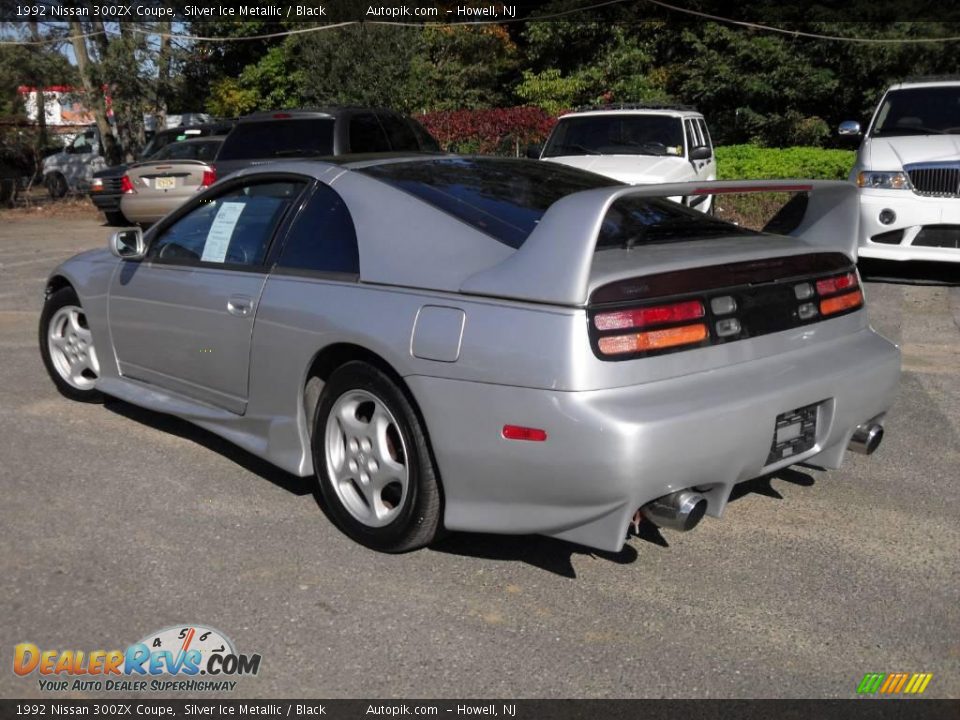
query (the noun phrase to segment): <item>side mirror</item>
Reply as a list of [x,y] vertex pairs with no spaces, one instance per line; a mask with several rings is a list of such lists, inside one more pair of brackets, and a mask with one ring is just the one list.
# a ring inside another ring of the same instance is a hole
[[139,260],[145,257],[146,253],[146,246],[141,228],[132,228],[117,231],[112,234],[110,238],[109,245],[110,250],[113,255],[121,259],[128,260]]
[[838,130],[838,134],[843,137],[859,138],[862,134],[861,126],[859,122],[855,121],[845,121],[840,123]]
[[526,149],[526,157],[530,159],[539,159],[542,153],[543,148],[543,144],[529,144]]
[[702,146],[691,149],[690,153],[690,160],[693,161],[709,160],[712,156],[712,150],[706,146]]

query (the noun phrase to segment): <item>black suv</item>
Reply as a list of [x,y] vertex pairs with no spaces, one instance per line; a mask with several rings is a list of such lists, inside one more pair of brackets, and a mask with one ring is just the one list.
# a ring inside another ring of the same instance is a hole
[[[121,193],[121,180],[128,168],[128,163],[109,167],[93,174],[89,196],[96,207],[103,212],[109,225],[130,225],[120,210]],[[186,139],[211,135],[224,135],[234,127],[234,121],[219,121],[208,123],[165,129],[154,134],[140,155],[139,160],[145,160],[170,143]]]
[[330,107],[307,110],[287,110],[255,113],[241,118],[225,140],[215,160],[218,179],[250,166],[283,159],[380,152],[440,152],[439,143],[415,120],[390,110],[355,107]]

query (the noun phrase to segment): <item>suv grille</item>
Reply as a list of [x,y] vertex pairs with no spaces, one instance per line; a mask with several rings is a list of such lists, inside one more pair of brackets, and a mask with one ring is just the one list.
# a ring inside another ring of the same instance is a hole
[[933,164],[911,165],[905,166],[915,193],[926,196],[949,197],[960,197],[960,164],[956,163],[948,164]]

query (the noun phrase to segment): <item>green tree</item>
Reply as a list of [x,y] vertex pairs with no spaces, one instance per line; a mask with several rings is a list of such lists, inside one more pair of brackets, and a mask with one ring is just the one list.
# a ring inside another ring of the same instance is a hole
[[410,82],[411,66],[420,48],[421,28],[361,24],[295,36],[299,59],[309,71],[303,74],[301,92],[303,101],[312,105],[351,105],[383,106],[404,110],[411,109]]
[[238,77],[224,77],[212,83],[206,107],[213,114],[227,117],[238,116],[260,109],[274,109],[294,107],[301,104],[301,87],[304,82],[304,71],[300,69],[296,44],[289,41],[281,45],[269,48],[259,60],[243,68]]
[[409,75],[406,80],[406,110],[423,112],[441,110],[470,109],[502,106],[509,103],[509,85],[515,80],[518,57],[516,45],[504,27],[499,25],[472,26],[466,25],[457,26],[427,25],[420,34],[417,50],[411,59]]

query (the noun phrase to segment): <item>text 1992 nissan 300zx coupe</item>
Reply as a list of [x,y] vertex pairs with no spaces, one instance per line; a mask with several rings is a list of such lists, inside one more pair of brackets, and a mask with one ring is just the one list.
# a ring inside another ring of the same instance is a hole
[[[606,550],[620,550],[637,511],[661,527],[689,530],[705,515],[720,516],[735,484],[799,462],[836,469],[848,448],[870,453],[878,444],[899,377],[899,350],[869,328],[855,262],[857,190],[847,183],[769,182],[631,187],[577,169],[525,160],[423,156],[288,162],[255,168],[219,182],[141,234],[139,230],[119,231],[108,249],[83,253],[60,265],[49,278],[40,327],[41,356],[62,394],[90,402],[106,395],[187,419],[299,476],[317,476],[328,511],[344,532],[370,547],[398,552],[429,544],[440,529],[502,533],[539,533]],[[746,230],[667,201],[666,196],[790,189],[798,193],[763,233]]]

